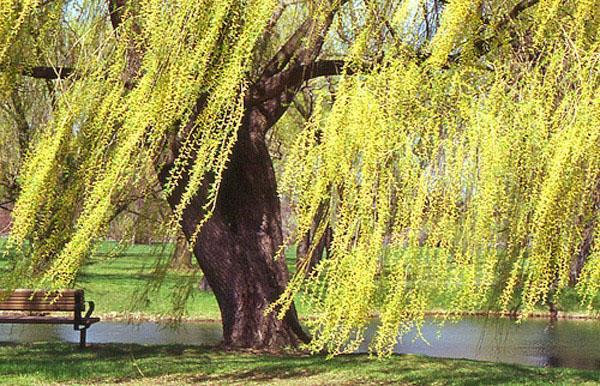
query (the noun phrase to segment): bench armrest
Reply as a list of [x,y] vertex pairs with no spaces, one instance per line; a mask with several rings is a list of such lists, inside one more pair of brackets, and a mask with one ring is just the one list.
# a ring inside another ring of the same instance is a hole
[[91,315],[93,312],[95,308],[95,303],[92,301],[87,301],[88,305],[88,309],[84,317],[84,319],[88,319]]
[[81,310],[80,306],[78,311],[76,311],[74,329],[79,331],[87,329],[87,328],[92,324],[88,322],[95,308],[95,305],[93,301],[87,301],[88,305],[89,305],[86,314],[82,316],[81,314]]

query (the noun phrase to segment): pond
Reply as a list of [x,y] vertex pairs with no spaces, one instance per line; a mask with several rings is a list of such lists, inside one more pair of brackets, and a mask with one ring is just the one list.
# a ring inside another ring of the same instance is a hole
[[[519,325],[509,319],[490,319],[475,317],[464,319],[456,323],[446,323],[441,329],[434,319],[428,319],[421,332],[428,343],[416,338],[414,332],[407,334],[395,348],[395,353],[410,353],[437,357],[460,358],[553,367],[567,367],[600,370],[600,321],[559,320],[553,323],[539,319],[530,319]],[[220,323],[185,323],[176,328],[152,322],[134,323],[106,321],[94,325],[88,332],[88,342],[93,343],[180,344],[215,345],[223,338]],[[20,343],[42,341],[51,341],[78,342],[78,333],[68,326],[44,325],[7,325],[0,325],[0,342],[11,342]],[[366,341],[359,351],[365,353],[367,345]]]

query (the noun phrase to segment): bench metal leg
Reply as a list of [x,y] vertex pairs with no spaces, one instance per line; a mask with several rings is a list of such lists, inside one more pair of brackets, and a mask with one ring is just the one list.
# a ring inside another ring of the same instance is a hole
[[87,329],[81,329],[80,332],[80,340],[79,347],[82,349],[86,347],[86,333]]

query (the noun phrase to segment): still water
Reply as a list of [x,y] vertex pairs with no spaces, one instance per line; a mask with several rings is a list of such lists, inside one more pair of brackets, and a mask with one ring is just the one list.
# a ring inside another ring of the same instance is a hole
[[[447,323],[440,327],[433,319],[429,319],[422,328],[422,333],[427,342],[415,338],[415,332],[407,334],[395,347],[395,353],[411,353],[437,357],[460,358],[542,366],[579,368],[600,370],[600,321],[585,321],[561,320],[550,324],[547,320],[528,320],[519,325],[512,321],[505,319],[466,318],[456,323]],[[156,345],[161,344],[184,344],[213,345],[219,343],[222,338],[222,331],[219,323],[185,323],[176,328],[152,322],[134,323],[107,321],[93,325],[88,331],[88,343],[128,343]],[[68,326],[42,325],[7,325],[0,325],[0,342],[22,342],[51,341],[78,342],[78,333]],[[372,336],[372,329],[360,351],[366,351],[368,342]]]

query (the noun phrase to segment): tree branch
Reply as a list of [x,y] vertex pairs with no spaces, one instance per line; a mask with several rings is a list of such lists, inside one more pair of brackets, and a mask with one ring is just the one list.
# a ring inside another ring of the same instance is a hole
[[[138,75],[142,64],[143,48],[141,48],[130,38],[128,42],[126,51],[127,67],[122,76],[124,82],[127,89],[131,89],[134,84],[134,80]],[[132,17],[130,13],[126,14],[127,6],[127,0],[106,0],[108,5],[110,19],[115,33],[118,37],[118,28],[122,23],[125,16]],[[140,26],[137,22],[133,22],[131,26],[132,30],[135,35],[141,35],[142,31]]]
[[60,79],[64,79],[68,77],[74,73],[74,69],[69,67],[61,67],[39,66],[35,66],[33,67],[25,68],[22,72],[23,75],[38,79],[44,79],[51,80]]
[[[507,14],[494,26],[494,30],[496,31],[496,35],[501,32],[507,28],[510,22],[516,20],[522,12],[535,5],[540,2],[537,0],[522,0],[513,7],[511,11]],[[490,41],[495,37],[493,36],[486,39],[478,39],[473,43],[478,52],[482,55],[486,54],[490,49],[489,47]],[[454,58],[455,61],[458,58]]]
[[254,90],[249,95],[249,100],[250,104],[256,104],[278,96],[287,90],[295,89],[308,80],[324,76],[340,75],[345,64],[344,60],[318,60],[304,65],[298,64],[267,79],[262,83],[263,87],[259,90]]
[[[304,63],[314,60],[320,51],[327,31],[335,14],[348,0],[340,0],[338,5],[332,7],[319,31],[314,31],[317,22],[314,18],[308,17],[296,30],[273,57],[268,62],[259,79],[263,81],[268,78],[281,71],[289,64],[295,55],[298,63]],[[306,36],[311,32],[319,34],[310,48],[300,50]]]
[[[495,36],[485,38],[479,38],[474,41],[475,48],[481,57],[490,51],[490,43],[493,38],[508,27],[509,23],[517,19],[521,13],[540,2],[537,0],[522,0],[513,7],[510,12],[503,17],[499,22],[494,25],[494,29],[496,32]],[[448,56],[448,62],[452,63],[458,61],[461,55],[460,51]],[[431,55],[430,53],[417,53],[417,57],[420,62],[423,62],[428,59]]]
[[270,20],[265,28],[263,35],[259,41],[262,43],[268,42],[274,31],[274,28],[283,14],[285,10],[288,6],[293,3],[285,3],[281,2],[275,10],[271,16]]
[[259,79],[265,79],[275,74],[283,69],[287,65],[302,43],[303,38],[308,32],[312,23],[312,19],[306,19],[279,50],[270,60],[265,67]]
[[515,20],[522,12],[531,7],[539,3],[539,0],[523,0],[516,4],[513,8],[507,15],[496,24],[496,30],[503,30],[509,22]]
[[122,17],[123,17],[122,13],[124,9],[125,5],[125,0],[107,0],[108,7],[109,11],[110,20],[114,30],[116,30],[122,22]]
[[[307,80],[321,76],[340,74],[345,62],[337,60],[317,60],[322,48],[324,41],[335,15],[348,0],[329,0],[329,8],[323,18],[315,19],[309,17],[296,31],[269,62],[259,79],[250,89],[245,99],[245,104],[248,111],[247,116],[258,114],[264,118],[263,124],[255,128],[263,134],[276,122],[287,109],[301,85]],[[312,40],[305,48],[303,45],[307,36]]]

